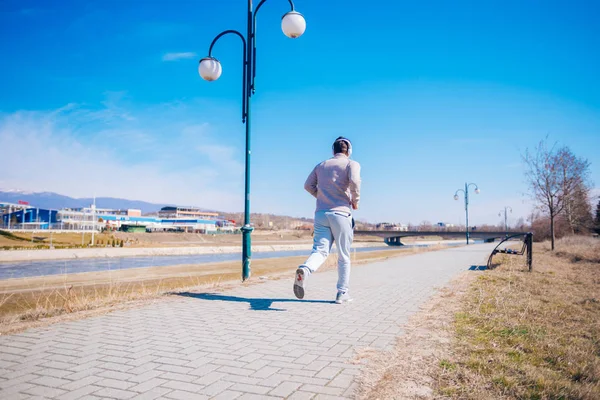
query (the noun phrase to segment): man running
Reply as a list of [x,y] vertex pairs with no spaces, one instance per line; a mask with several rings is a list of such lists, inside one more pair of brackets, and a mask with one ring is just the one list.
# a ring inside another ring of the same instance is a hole
[[308,177],[304,186],[307,191],[316,198],[316,208],[314,222],[314,242],[311,255],[297,270],[293,289],[296,297],[300,299],[304,298],[304,288],[306,278],[323,264],[330,252],[332,246],[335,241],[338,252],[338,277],[336,303],[340,304],[352,300],[348,291],[351,264],[350,251],[353,239],[353,225],[352,210],[357,210],[359,206],[360,194],[360,163],[349,159],[352,153],[351,141],[343,137],[338,137],[332,145],[334,157],[322,162],[315,167]]

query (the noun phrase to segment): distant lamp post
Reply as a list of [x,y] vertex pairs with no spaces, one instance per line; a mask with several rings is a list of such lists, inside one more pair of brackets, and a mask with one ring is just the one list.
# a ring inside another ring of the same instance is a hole
[[509,210],[511,214],[513,212],[512,208],[509,206],[505,206],[503,211],[500,211],[498,215],[499,216],[505,215],[504,216],[504,222],[506,235],[508,236],[508,231],[507,214]]
[[[242,269],[242,280],[244,281],[251,276],[251,233],[254,229],[250,222],[250,174],[251,138],[250,109],[251,97],[255,90],[256,62],[256,15],[266,0],[261,0],[253,12],[252,0],[248,0],[247,25],[246,36],[235,30],[225,30],[215,37],[209,47],[208,56],[200,60],[198,68],[199,76],[208,81],[215,81],[221,76],[222,70],[220,62],[212,56],[212,51],[215,44],[222,36],[229,34],[237,35],[241,39],[243,47],[242,121],[246,126],[245,180],[245,200],[244,223],[242,228],[243,238],[242,258],[243,262]],[[292,10],[283,15],[281,25],[283,33],[290,38],[298,38],[303,34],[306,28],[306,22],[302,14],[296,12],[292,0],[288,0]]]
[[475,191],[474,189],[475,194],[479,194],[480,192],[479,188],[478,188],[477,184],[473,183],[465,183],[465,189],[459,189],[455,192],[454,199],[455,200],[459,200],[458,192],[463,192],[464,194],[465,205],[466,219],[466,238],[467,246],[469,243],[469,221],[468,214],[469,196],[468,192],[469,188],[471,185],[475,187]]

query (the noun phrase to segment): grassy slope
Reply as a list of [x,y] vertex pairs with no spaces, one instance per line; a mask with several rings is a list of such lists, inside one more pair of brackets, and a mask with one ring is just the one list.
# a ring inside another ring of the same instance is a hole
[[487,272],[474,283],[469,294],[464,298],[461,311],[455,315],[453,356],[439,361],[438,395],[461,399],[504,398],[535,399],[600,399],[600,239],[572,238],[558,242],[556,253],[551,252],[547,243],[534,247],[534,273],[527,273],[516,257],[505,257],[500,268]]

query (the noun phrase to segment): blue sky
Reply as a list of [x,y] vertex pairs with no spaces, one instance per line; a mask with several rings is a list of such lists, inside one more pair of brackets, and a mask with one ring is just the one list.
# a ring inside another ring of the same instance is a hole
[[[268,0],[258,16],[257,92],[253,99],[252,211],[311,217],[314,201],[303,189],[304,180],[315,164],[330,156],[331,141],[341,134],[354,141],[354,157],[363,166],[363,203],[356,217],[370,221],[462,223],[465,208],[451,197],[467,181],[477,183],[483,192],[471,199],[470,215],[474,224],[499,222],[498,212],[506,205],[513,207],[512,222],[530,212],[519,154],[547,136],[591,161],[592,180],[600,187],[600,49],[599,3],[594,1],[476,1],[374,2],[297,0],[295,8],[306,16],[307,31],[295,41],[282,35],[279,22],[289,6],[286,0]],[[243,210],[244,127],[240,120],[241,44],[233,35],[220,41],[212,52],[223,64],[223,74],[217,82],[204,82],[197,74],[197,60],[206,55],[211,39],[223,29],[244,29],[246,2],[241,0],[205,1],[0,1],[0,148],[5,164],[0,187],[54,191],[73,196],[104,195],[230,210]]]

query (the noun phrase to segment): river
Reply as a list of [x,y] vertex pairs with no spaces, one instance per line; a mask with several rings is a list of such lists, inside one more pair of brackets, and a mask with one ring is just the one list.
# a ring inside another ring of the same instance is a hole
[[[191,264],[197,265],[220,262],[241,260],[241,253],[219,253],[217,254],[171,255],[151,256],[142,256],[68,259],[7,262],[0,263],[0,280],[15,278],[22,278],[53,275],[104,271],[137,268],[169,266]],[[256,260],[308,255],[311,250],[295,250],[291,251],[279,251],[257,252],[253,253],[252,258]],[[429,247],[436,244],[415,244],[398,247],[392,246],[352,248],[352,252],[364,252],[411,248],[416,247]],[[461,245],[465,243],[448,243],[447,246]]]

